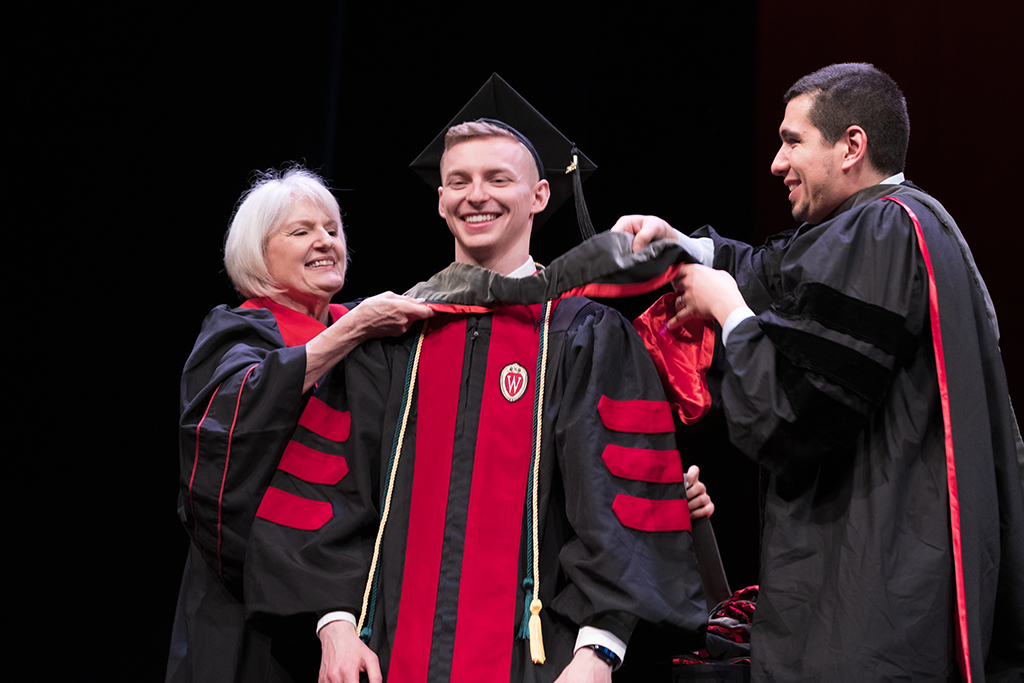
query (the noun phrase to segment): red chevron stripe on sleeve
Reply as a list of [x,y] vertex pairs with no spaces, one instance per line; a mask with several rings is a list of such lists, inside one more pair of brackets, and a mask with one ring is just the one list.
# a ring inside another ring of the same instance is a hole
[[348,473],[349,469],[345,458],[315,450],[292,440],[286,447],[279,465],[279,469],[310,483],[319,484],[335,485]]
[[336,442],[344,442],[349,438],[351,427],[351,417],[348,411],[339,411],[332,408],[314,396],[310,398],[305,409],[299,419],[298,424],[318,435]]
[[602,424],[614,432],[653,433],[674,432],[674,427],[671,410],[667,401],[636,400],[615,400],[603,395],[599,398],[598,410]]
[[659,450],[640,448],[632,448],[610,444],[605,447],[602,458],[612,475],[626,479],[656,483],[679,483],[684,481],[683,466],[677,450]]
[[333,511],[329,502],[311,500],[291,494],[274,487],[268,487],[255,516],[280,525],[303,530],[318,530],[333,518]]
[[615,497],[612,507],[614,512],[624,526],[642,531],[658,532],[667,531],[690,531],[691,527],[687,501],[683,499],[653,500],[620,494]]

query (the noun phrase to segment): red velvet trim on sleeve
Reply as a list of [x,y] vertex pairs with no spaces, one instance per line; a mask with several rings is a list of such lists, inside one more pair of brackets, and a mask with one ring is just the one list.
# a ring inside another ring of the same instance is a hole
[[280,525],[303,530],[318,530],[333,518],[333,510],[329,502],[311,500],[294,495],[273,487],[268,487],[255,516]]
[[324,438],[337,442],[344,442],[349,438],[351,426],[351,417],[348,411],[339,411],[332,408],[314,396],[309,399],[306,407],[298,420],[299,425]]
[[612,508],[619,520],[624,526],[642,531],[690,531],[691,527],[687,500],[682,499],[654,500],[620,494],[615,497]]
[[335,485],[349,473],[346,458],[315,450],[292,440],[286,447],[281,459],[278,469],[311,483],[318,484]]
[[675,295],[668,293],[658,300],[644,313],[634,321],[634,327],[643,341],[655,365],[667,396],[676,414],[684,424],[691,424],[702,418],[710,408],[711,400],[706,381],[706,373],[710,366],[714,350],[715,336],[713,322],[693,318],[683,321],[682,325],[671,329],[667,328],[667,322],[675,313],[673,299]]
[[608,444],[602,455],[603,461],[614,476],[632,480],[656,483],[679,483],[685,480],[680,456],[677,450],[660,450],[626,447]]
[[608,429],[619,432],[646,433],[644,434],[674,432],[671,410],[667,401],[637,400],[615,400],[603,395],[599,398],[598,410],[602,424]]

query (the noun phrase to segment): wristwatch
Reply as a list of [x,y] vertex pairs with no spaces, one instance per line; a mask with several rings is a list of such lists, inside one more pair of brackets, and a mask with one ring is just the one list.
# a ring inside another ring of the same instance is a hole
[[617,654],[611,649],[601,645],[593,644],[585,646],[593,651],[601,660],[607,664],[615,671],[621,663],[621,661]]

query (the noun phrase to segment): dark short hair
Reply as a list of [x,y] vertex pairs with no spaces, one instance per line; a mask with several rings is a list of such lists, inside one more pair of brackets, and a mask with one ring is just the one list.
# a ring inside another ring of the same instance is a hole
[[784,102],[788,104],[792,99],[805,94],[812,96],[813,101],[809,114],[810,121],[820,132],[827,143],[835,144],[851,125],[858,125],[864,129],[868,136],[867,158],[878,171],[891,175],[903,171],[909,140],[909,118],[903,93],[893,79],[869,63],[844,63],[827,66],[798,80],[784,95]]

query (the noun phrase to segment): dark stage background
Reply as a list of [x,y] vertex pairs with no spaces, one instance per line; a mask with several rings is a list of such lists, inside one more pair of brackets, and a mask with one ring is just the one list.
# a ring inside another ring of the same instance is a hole
[[[190,10],[167,4],[141,12],[79,9],[34,19],[21,37],[13,108],[22,124],[12,132],[19,179],[29,231],[17,231],[6,256],[10,274],[29,272],[20,255],[50,260],[49,276],[22,276],[16,307],[31,361],[12,363],[16,387],[32,387],[6,416],[10,430],[28,426],[30,451],[11,448],[15,501],[7,563],[15,567],[16,637],[8,646],[17,680],[161,681],[187,539],[177,520],[177,388],[180,371],[206,313],[217,304],[238,302],[222,270],[221,244],[235,202],[252,172],[295,160],[320,170],[339,191],[353,261],[340,300],[405,289],[450,262],[452,241],[436,210],[436,194],[406,166],[495,70],[549,118],[600,167],[586,186],[590,212],[600,230],[625,213],[658,213],[686,232],[709,222],[726,235],[753,241],[792,226],[783,183],[770,175],[785,88],[803,74],[834,61],[871,61],[894,77],[907,94],[913,127],[907,175],[945,202],[969,240],[1001,316],[1004,355],[1014,396],[1023,392],[1020,287],[1014,285],[1021,221],[1003,210],[1023,180],[1012,151],[1020,125],[1021,59],[1009,32],[1022,18],[1013,3],[902,2],[861,1],[855,10],[825,10],[818,2],[758,3],[751,0],[698,8],[680,2],[655,10],[640,2],[603,11],[596,5],[488,9],[476,6],[311,2],[289,7],[258,4]],[[712,420],[695,437],[691,450],[719,507],[713,519],[733,588],[757,582],[757,469],[723,445],[721,424]],[[571,209],[563,208],[534,237],[533,257],[546,262],[579,242]],[[636,314],[652,297],[619,304]]]

